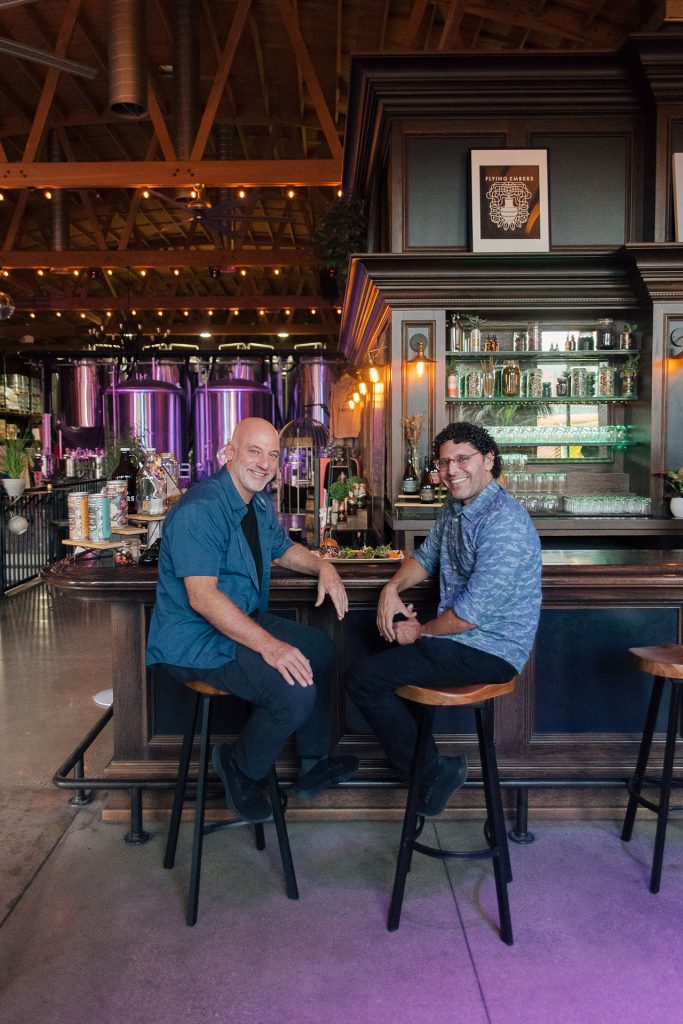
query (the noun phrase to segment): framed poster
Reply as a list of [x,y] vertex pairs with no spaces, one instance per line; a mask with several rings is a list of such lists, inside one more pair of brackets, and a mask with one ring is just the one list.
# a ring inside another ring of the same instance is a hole
[[683,153],[674,153],[672,157],[673,167],[673,188],[674,210],[675,240],[678,243],[683,243]]
[[494,149],[496,150],[471,150],[472,242],[472,252],[501,253],[549,252],[549,214],[547,149]]

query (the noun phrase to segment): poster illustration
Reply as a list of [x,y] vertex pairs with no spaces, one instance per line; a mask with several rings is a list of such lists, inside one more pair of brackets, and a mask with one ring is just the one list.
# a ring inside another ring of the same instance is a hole
[[474,252],[505,253],[541,252],[549,250],[547,150],[472,150],[472,248]]

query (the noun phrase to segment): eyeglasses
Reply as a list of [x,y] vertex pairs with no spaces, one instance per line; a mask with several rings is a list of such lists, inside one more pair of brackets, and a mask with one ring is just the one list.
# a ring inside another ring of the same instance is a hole
[[440,471],[447,471],[451,463],[452,463],[462,468],[466,466],[473,457],[479,452],[475,452],[468,455],[461,455],[449,458],[441,458],[437,460],[437,464]]

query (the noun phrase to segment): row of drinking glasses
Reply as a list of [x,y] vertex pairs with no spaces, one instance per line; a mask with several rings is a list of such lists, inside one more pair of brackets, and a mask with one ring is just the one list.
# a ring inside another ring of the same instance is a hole
[[651,511],[651,502],[649,498],[632,495],[585,495],[583,496],[570,496],[565,498],[565,508],[566,512],[577,515],[648,515]]
[[628,440],[627,427],[623,425],[586,426],[582,425],[553,425],[543,426],[524,425],[520,426],[493,426],[488,430],[498,443],[507,444],[551,445],[555,444],[574,445],[619,444]]
[[562,510],[563,498],[558,495],[545,494],[527,495],[516,495],[518,502],[523,505],[530,514],[547,513],[556,513]]
[[539,472],[507,472],[505,476],[507,489],[512,495],[529,494],[559,495],[565,493],[567,484],[567,473]]

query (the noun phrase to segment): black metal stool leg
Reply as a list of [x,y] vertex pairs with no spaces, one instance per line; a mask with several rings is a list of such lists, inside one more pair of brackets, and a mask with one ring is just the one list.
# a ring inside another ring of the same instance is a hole
[[629,783],[630,797],[628,803],[621,834],[621,839],[628,842],[631,838],[638,805],[638,800],[648,761],[665,680],[663,676],[656,676],[653,681],[651,695],[638,754],[635,771]]
[[299,898],[299,894],[295,874],[280,792],[275,769],[271,768],[268,777],[269,790],[273,812],[273,817],[277,835],[285,880],[286,893],[289,898],[295,900]]
[[650,883],[650,891],[655,894],[659,891],[667,824],[669,812],[673,767],[678,726],[681,703],[680,684],[672,681],[672,689],[670,701],[664,758],[663,762],[656,833]]
[[191,720],[186,730],[183,741],[177,779],[164,859],[164,868],[171,869],[174,865],[175,857],[185,795],[193,742],[195,733],[200,699],[197,693],[194,703],[194,707]]
[[418,816],[417,811],[424,759],[428,741],[432,730],[434,706],[423,705],[421,709],[416,746],[411,768],[409,789],[396,867],[392,897],[389,911],[387,927],[390,932],[396,930],[399,926],[402,905],[407,875],[410,870]]
[[255,824],[254,828],[256,849],[260,851],[265,850],[265,835],[263,825],[264,824],[260,822]]
[[475,714],[479,744],[482,774],[490,835],[489,844],[491,848],[500,924],[501,939],[508,945],[513,945],[512,925],[507,892],[507,885],[512,877],[502,803],[493,736],[493,703],[488,701],[484,705],[475,707]]
[[186,920],[187,926],[193,926],[197,919],[197,913],[203,843],[206,795],[206,789],[211,731],[212,697],[203,695],[199,698],[202,702],[201,715],[201,734],[196,799],[190,884]]

